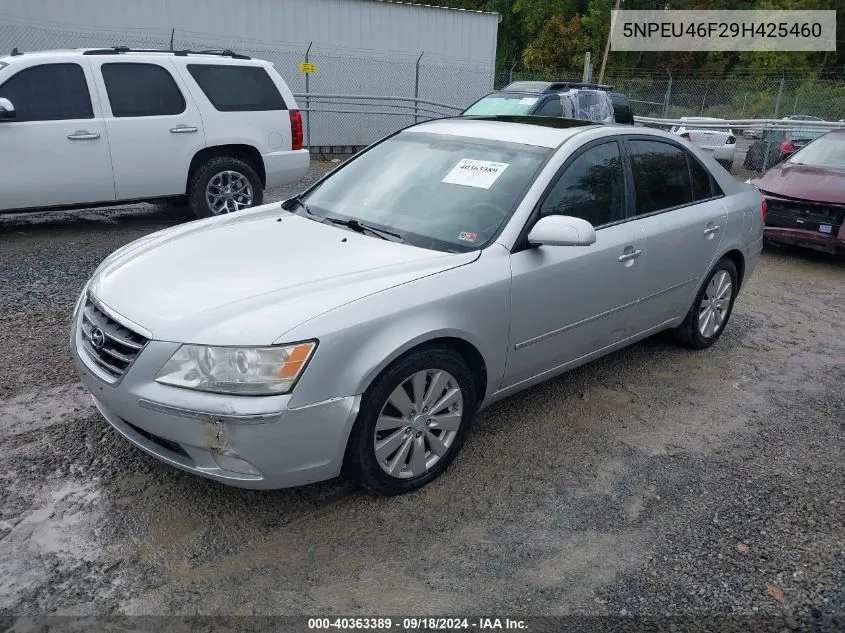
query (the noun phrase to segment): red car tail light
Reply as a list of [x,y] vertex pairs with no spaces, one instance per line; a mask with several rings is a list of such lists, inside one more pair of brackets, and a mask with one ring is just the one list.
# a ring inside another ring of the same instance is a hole
[[764,224],[765,224],[767,217],[768,207],[767,200],[764,198],[761,203],[761,212]]
[[690,136],[688,132],[685,132],[681,134],[680,137],[681,138],[687,141],[691,141]]
[[302,119],[300,111],[292,108],[289,112],[291,131],[292,150],[299,150],[303,149],[303,144],[304,136]]
[[786,140],[781,142],[780,147],[781,152],[786,153],[791,153],[795,152],[795,148],[791,142],[791,141]]

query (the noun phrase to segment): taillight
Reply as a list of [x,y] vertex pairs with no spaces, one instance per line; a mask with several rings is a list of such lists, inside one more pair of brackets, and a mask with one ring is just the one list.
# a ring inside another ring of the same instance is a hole
[[767,200],[764,198],[761,203],[761,212],[764,224],[765,224],[767,217],[767,213],[768,209]]
[[680,135],[680,138],[685,139],[683,140],[691,141],[689,133],[685,132]]
[[302,118],[299,110],[294,109],[289,111],[291,129],[292,150],[299,150],[303,149],[303,144],[304,136]]
[[781,152],[786,153],[791,153],[795,152],[795,148],[791,142],[787,140],[781,142],[780,147]]
[[732,135],[731,135],[727,138],[726,143],[727,144],[735,144],[736,142],[736,138]]

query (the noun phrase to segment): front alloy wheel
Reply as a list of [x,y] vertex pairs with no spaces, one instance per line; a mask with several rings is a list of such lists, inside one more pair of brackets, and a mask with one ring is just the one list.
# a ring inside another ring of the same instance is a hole
[[404,479],[423,475],[436,465],[439,460],[447,454],[457,434],[463,415],[463,396],[457,381],[451,374],[442,370],[422,370],[409,377],[393,390],[384,405],[375,426],[374,449],[379,466],[389,476]]
[[443,473],[459,452],[476,412],[478,403],[476,377],[463,357],[451,347],[432,345],[412,350],[388,366],[373,382],[362,396],[360,411],[347,444],[343,473],[375,492],[387,495],[403,494],[422,487]]

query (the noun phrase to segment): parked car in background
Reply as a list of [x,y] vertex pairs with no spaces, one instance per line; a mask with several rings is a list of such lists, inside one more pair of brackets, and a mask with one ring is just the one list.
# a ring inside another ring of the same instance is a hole
[[514,115],[518,116],[527,115],[585,119],[598,122],[615,122],[633,124],[633,116],[627,96],[612,91],[612,86],[564,81],[560,82],[518,81],[510,84],[501,90],[492,93],[480,99],[467,108],[462,114],[466,116]]
[[270,63],[229,52],[197,53],[182,51],[134,51],[124,47],[16,54],[0,59],[0,146],[6,158],[0,180],[0,211],[57,207],[82,207],[138,201],[186,201],[198,218],[233,212],[262,203],[264,189],[301,180],[308,170],[310,154],[303,146],[302,120],[292,93]]
[[768,211],[766,219],[765,235],[769,240],[794,244],[831,253],[845,253],[845,129],[829,132],[812,141],[758,178],[748,181],[759,189],[766,199]]
[[[747,138],[759,139],[762,138],[764,131],[762,128],[748,128],[743,131],[743,135]],[[823,122],[825,119],[809,115],[791,115],[783,118],[783,120],[817,121]]]
[[[707,117],[681,117],[682,125],[671,128],[670,132],[694,144],[712,155],[715,160],[726,169],[730,171],[733,165],[736,146],[736,136],[727,126],[727,121],[723,119]],[[718,123],[725,123],[726,127],[722,128],[696,126],[697,122]]]
[[779,163],[814,139],[824,134],[824,130],[813,130],[804,129],[791,131],[783,130],[765,130],[761,138],[750,145],[747,149],[743,164],[744,168],[751,171],[763,171],[768,168]]
[[103,416],[133,444],[173,466],[231,485],[260,489],[300,485],[345,474],[386,495],[409,492],[437,478],[456,457],[478,411],[487,405],[665,329],[689,347],[703,350],[717,341],[727,325],[737,294],[759,261],[763,234],[762,197],[755,187],[737,182],[703,151],[661,131],[544,117],[456,117],[422,123],[402,130],[360,152],[298,196],[280,203],[166,229],[121,247],[101,264],[77,300],[70,337],[75,366]]

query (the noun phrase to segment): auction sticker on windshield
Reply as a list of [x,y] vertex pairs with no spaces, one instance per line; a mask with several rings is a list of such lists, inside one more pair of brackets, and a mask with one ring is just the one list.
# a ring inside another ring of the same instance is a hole
[[508,163],[503,163],[471,159],[461,159],[455,167],[440,182],[487,189],[491,187],[509,165]]

